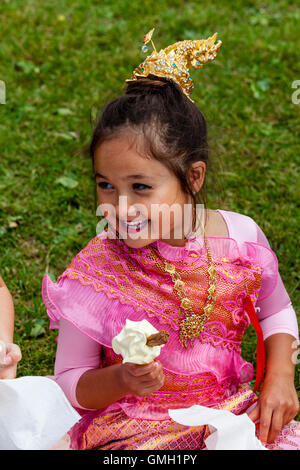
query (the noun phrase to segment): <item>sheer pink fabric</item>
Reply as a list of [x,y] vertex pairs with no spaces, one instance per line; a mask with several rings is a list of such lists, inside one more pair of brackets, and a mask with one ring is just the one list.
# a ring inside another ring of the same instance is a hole
[[[225,383],[227,379],[234,377],[240,384],[249,381],[253,375],[253,366],[243,360],[240,354],[240,342],[243,334],[249,323],[248,318],[241,316],[239,298],[229,300],[233,305],[231,326],[226,328],[218,321],[212,321],[201,341],[196,341],[193,349],[183,354],[178,350],[178,327],[176,303],[169,299],[167,311],[163,311],[157,299],[134,297],[134,285],[129,286],[132,290],[132,299],[129,291],[124,302],[124,294],[115,282],[109,284],[113,254],[101,268],[108,277],[104,281],[93,263],[95,243],[85,252],[83,257],[78,254],[70,268],[54,284],[47,275],[43,280],[42,294],[51,322],[51,327],[60,327],[55,368],[56,379],[73,405],[83,409],[76,400],[76,386],[80,377],[86,370],[101,367],[100,354],[102,347],[111,348],[111,339],[124,327],[126,317],[136,321],[146,318],[158,329],[167,329],[171,335],[167,350],[163,348],[159,359],[167,371],[183,374],[213,373],[220,383]],[[262,326],[265,338],[275,333],[284,332],[299,338],[296,316],[289,297],[279,275],[277,259],[261,229],[250,217],[228,211],[219,211],[227,222],[229,237],[209,237],[210,248],[214,258],[227,260],[219,263],[219,275],[223,282],[230,280],[233,289],[241,275],[252,288],[252,297],[256,305],[258,317]],[[182,267],[183,260],[188,269],[197,265],[200,269],[204,262],[204,249],[203,236],[190,239],[185,247],[173,247],[160,240],[154,243],[163,257]],[[148,274],[147,282],[154,290],[158,284],[167,295],[171,287],[169,281],[158,276],[152,269],[151,263],[145,264],[146,257],[141,260],[140,255],[132,258],[135,267],[140,268],[141,278],[136,277],[137,282],[142,282]],[[77,268],[85,264],[85,277]],[[195,280],[195,291],[199,297],[199,286]],[[118,282],[125,283],[125,278],[119,275]],[[104,233],[99,236],[101,243],[106,239]],[[119,265],[115,263],[113,273],[116,274]],[[119,254],[118,263],[123,258]],[[197,257],[190,258],[191,253]]]

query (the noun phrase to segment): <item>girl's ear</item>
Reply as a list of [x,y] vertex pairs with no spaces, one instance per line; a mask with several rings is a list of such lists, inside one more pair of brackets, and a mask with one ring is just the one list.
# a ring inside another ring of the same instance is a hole
[[193,190],[196,192],[200,191],[201,188],[204,182],[206,169],[206,165],[205,162],[201,161],[197,161],[192,164],[189,173],[190,180]]

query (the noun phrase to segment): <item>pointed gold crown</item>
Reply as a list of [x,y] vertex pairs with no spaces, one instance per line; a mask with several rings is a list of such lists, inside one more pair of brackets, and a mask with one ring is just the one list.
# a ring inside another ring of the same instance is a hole
[[217,54],[222,43],[220,40],[215,44],[217,33],[207,39],[193,40],[186,40],[177,42],[158,52],[157,52],[152,39],[154,28],[144,36],[143,41],[142,51],[147,52],[149,48],[145,45],[151,41],[153,48],[153,52],[134,70],[131,78],[126,80],[127,83],[138,80],[141,77],[146,77],[150,74],[171,79],[175,81],[181,88],[184,94],[193,102],[189,96],[193,90],[194,86],[192,79],[189,74],[189,69],[193,68],[197,69],[202,68],[205,63],[213,61]]

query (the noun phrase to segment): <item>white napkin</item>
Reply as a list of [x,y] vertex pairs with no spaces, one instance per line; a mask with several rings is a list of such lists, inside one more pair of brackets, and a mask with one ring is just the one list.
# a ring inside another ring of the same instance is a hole
[[72,407],[58,384],[53,380],[47,377],[31,376],[28,376],[15,379],[0,380],[0,450],[46,450],[51,448],[81,417]]
[[205,443],[208,450],[268,450],[255,435],[255,423],[250,419],[246,413],[240,415],[236,415],[226,410],[220,410],[197,405],[187,408],[171,410],[168,410],[169,415],[174,421],[187,426],[197,426],[208,425],[211,433],[206,439]]

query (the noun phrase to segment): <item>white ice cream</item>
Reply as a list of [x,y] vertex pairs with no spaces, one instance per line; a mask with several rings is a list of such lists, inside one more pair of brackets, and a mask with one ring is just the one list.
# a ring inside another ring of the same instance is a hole
[[158,333],[158,330],[155,328],[145,319],[141,321],[132,321],[126,318],[126,324],[118,335],[113,338],[112,343],[112,348],[116,354],[121,354],[123,358],[123,363],[129,362],[137,364],[146,364],[152,362],[160,354],[161,348],[164,345],[151,347],[146,346],[147,338],[152,335]]

